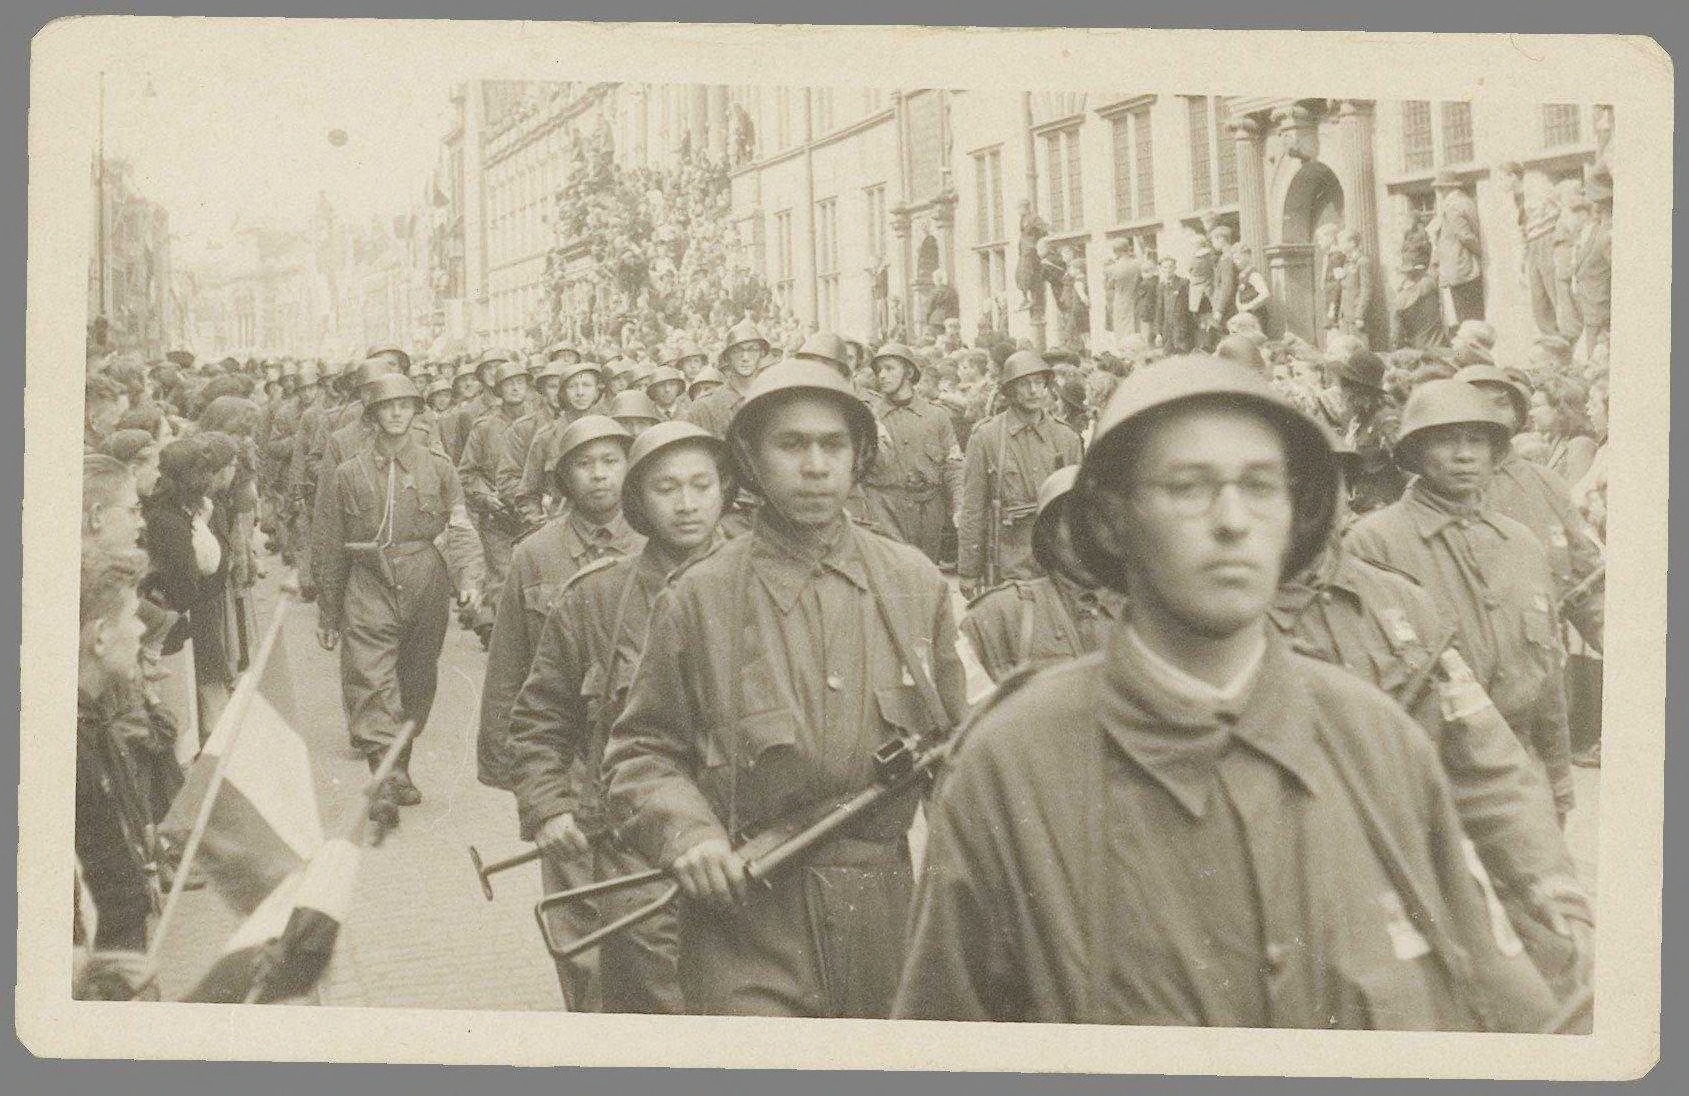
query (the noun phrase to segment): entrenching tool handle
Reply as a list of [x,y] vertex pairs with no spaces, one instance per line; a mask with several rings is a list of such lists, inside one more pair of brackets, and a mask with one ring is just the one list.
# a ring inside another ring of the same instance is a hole
[[474,846],[469,846],[469,853],[475,872],[486,900],[492,901],[494,896],[491,884],[491,876],[508,869],[523,865],[539,858],[543,855],[543,849],[539,846],[511,857],[485,865],[478,851]]
[[668,876],[664,870],[654,869],[626,876],[547,896],[536,903],[535,916],[547,950],[557,959],[568,959],[596,947],[600,942],[654,916],[673,902],[680,892],[679,883],[672,884],[658,897],[618,919],[572,941],[560,944],[553,936],[545,913],[552,907],[582,898],[653,881]]

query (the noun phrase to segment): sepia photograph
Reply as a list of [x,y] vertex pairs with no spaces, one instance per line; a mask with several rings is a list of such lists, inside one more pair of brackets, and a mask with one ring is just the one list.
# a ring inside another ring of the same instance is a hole
[[1639,1076],[1658,1056],[1669,331],[1672,62],[1650,39],[941,28],[98,18],[45,27],[32,60],[18,1034],[42,1056],[1584,1078]]

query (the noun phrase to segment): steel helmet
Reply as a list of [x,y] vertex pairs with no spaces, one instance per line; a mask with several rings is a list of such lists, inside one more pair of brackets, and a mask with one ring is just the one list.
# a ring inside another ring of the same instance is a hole
[[1098,585],[1074,555],[1066,526],[1067,520],[1066,508],[1062,503],[1077,482],[1079,465],[1069,465],[1054,472],[1043,481],[1037,492],[1037,509],[1031,536],[1033,555],[1046,574],[1061,573],[1078,581],[1077,576],[1083,573],[1088,579],[1080,584],[1091,588]]
[[694,399],[698,398],[698,387],[705,384],[713,384],[719,387],[725,384],[725,379],[716,367],[709,365],[702,366],[687,386],[688,397]]
[[725,357],[726,353],[738,345],[755,344],[759,345],[763,354],[767,354],[770,344],[747,315],[730,329],[718,360]]
[[608,438],[621,442],[625,450],[633,442],[633,435],[628,429],[609,416],[594,414],[580,417],[560,431],[553,432],[549,438],[544,467],[555,474],[559,469],[559,465],[576,450],[592,441]]
[[870,362],[870,366],[877,369],[877,363],[883,359],[894,359],[903,362],[911,372],[910,380],[911,384],[920,382],[922,371],[919,357],[906,345],[894,342],[888,342],[880,347],[874,354]]
[[628,389],[643,389],[651,371],[651,367],[646,363],[639,360],[629,359],[625,361],[624,380],[624,387]]
[[546,357],[536,354],[528,356],[525,362],[525,370],[531,379],[536,379],[548,363]]
[[625,419],[647,419],[655,422],[662,420],[662,412],[644,391],[638,388],[628,388],[616,395],[612,401],[610,415],[619,421]]
[[425,396],[430,399],[437,394],[452,394],[453,390],[453,386],[451,381],[441,378],[431,382],[426,389]]
[[392,362],[384,357],[368,358],[356,366],[354,373],[354,383],[360,393],[368,390],[371,385],[382,376],[397,374],[403,375],[401,370]]
[[564,363],[554,360],[544,360],[539,362],[538,369],[529,371],[536,387],[541,380],[555,378],[561,381],[567,367]]
[[555,362],[568,355],[573,355],[573,360],[578,362],[581,358],[581,353],[573,344],[567,341],[556,342],[546,350],[544,356],[547,362]]
[[408,373],[412,366],[412,360],[407,353],[394,344],[379,344],[370,348],[366,354],[366,360],[390,355],[396,358],[399,371]]
[[675,345],[672,349],[663,359],[663,365],[671,366],[684,373],[680,368],[680,363],[694,357],[707,359],[707,354],[695,344],[690,342],[682,342]]
[[308,361],[301,364],[298,369],[297,376],[300,388],[316,385],[320,382],[320,371],[318,365],[312,361]]
[[1267,371],[1267,364],[1258,346],[1253,340],[1242,334],[1229,334],[1219,341],[1214,350],[1214,356],[1262,372]]
[[681,445],[698,445],[708,450],[715,460],[721,476],[722,508],[724,512],[732,503],[735,493],[725,442],[705,428],[689,422],[670,421],[656,424],[639,435],[629,450],[628,464],[622,487],[622,512],[629,525],[636,531],[648,537],[652,535],[643,508],[643,500],[639,485],[643,472],[648,471],[650,460],[659,453]]
[[605,369],[598,364],[587,360],[581,360],[564,367],[561,374],[564,385],[581,373],[590,372],[596,376],[602,385],[604,378]]
[[494,372],[494,378],[492,385],[495,391],[507,381],[517,378],[528,379],[528,373],[522,363],[516,360],[506,360],[499,363]]
[[1493,435],[1492,441],[1498,451],[1506,448],[1514,430],[1513,423],[1502,419],[1499,411],[1489,403],[1478,389],[1466,381],[1451,378],[1426,381],[1412,391],[1403,410],[1394,447],[1394,456],[1399,466],[1410,472],[1418,472],[1420,434],[1435,427],[1459,424],[1475,424],[1487,427]]
[[371,410],[383,403],[399,399],[409,399],[421,404],[422,398],[413,381],[404,374],[396,371],[380,375],[370,382],[363,390],[363,399],[366,411]]
[[668,382],[679,382],[684,389],[686,379],[682,371],[672,365],[662,365],[653,370],[645,379],[644,384],[647,391],[656,385]]
[[1006,389],[1014,382],[1023,378],[1040,374],[1053,375],[1054,371],[1052,365],[1036,352],[1028,350],[1022,350],[1012,353],[1004,362],[1000,388]]
[[798,359],[818,361],[831,366],[845,374],[849,372],[849,353],[844,340],[833,332],[819,331],[807,335],[797,351],[793,356]]
[[484,386],[492,387],[495,382],[491,379],[496,373],[496,368],[499,364],[510,360],[513,356],[505,351],[495,350],[486,350],[474,360],[473,372],[477,378],[481,380]]
[[[1505,388],[1514,404],[1518,423],[1528,422],[1531,400],[1531,391],[1503,368],[1491,365],[1476,364],[1464,367],[1455,373],[1454,379],[1473,385],[1497,385]],[[1510,424],[1510,431],[1514,429]]]
[[878,442],[878,424],[870,408],[860,397],[851,383],[836,370],[819,362],[800,359],[784,359],[767,368],[754,379],[728,425],[727,435],[736,481],[754,487],[754,474],[741,463],[749,450],[750,436],[769,409],[788,397],[797,394],[819,395],[831,401],[843,411],[856,444],[856,479],[872,465]]
[[1125,470],[1120,466],[1120,450],[1137,428],[1177,405],[1209,400],[1242,405],[1259,412],[1277,427],[1283,439],[1292,484],[1293,528],[1282,574],[1300,574],[1324,548],[1335,521],[1339,476],[1330,438],[1320,425],[1295,407],[1260,375],[1247,367],[1204,354],[1167,358],[1153,367],[1140,369],[1120,381],[1098,415],[1091,444],[1082,460],[1077,484],[1062,503],[1075,557],[1083,570],[1068,575],[1080,584],[1101,582],[1121,588],[1122,561],[1102,549],[1091,532],[1099,508],[1087,502],[1094,492],[1116,490]]

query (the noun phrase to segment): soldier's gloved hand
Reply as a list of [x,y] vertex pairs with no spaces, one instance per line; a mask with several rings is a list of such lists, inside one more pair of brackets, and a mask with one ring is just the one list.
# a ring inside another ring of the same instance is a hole
[[457,603],[460,608],[466,611],[472,611],[479,607],[481,598],[480,591],[473,586],[457,593]]
[[588,839],[578,826],[572,813],[565,813],[546,820],[536,835],[535,841],[548,855],[558,861],[568,861],[584,856],[590,848]]
[[333,651],[338,645],[340,638],[340,630],[335,628],[319,627],[318,632],[318,640],[320,647],[326,651]]
[[744,861],[734,851],[726,838],[708,838],[693,846],[675,860],[668,868],[688,898],[721,907],[730,906],[742,897],[747,884]]
[[965,600],[971,601],[978,593],[981,580],[966,578],[959,579],[959,589],[962,596]]

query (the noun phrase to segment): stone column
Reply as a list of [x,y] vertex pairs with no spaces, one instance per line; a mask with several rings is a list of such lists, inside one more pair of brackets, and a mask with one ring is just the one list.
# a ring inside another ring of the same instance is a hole
[[1338,112],[1339,152],[1335,166],[1344,190],[1344,222],[1346,227],[1357,232],[1369,264],[1372,286],[1368,310],[1368,333],[1376,346],[1383,331],[1379,303],[1382,299],[1380,274],[1382,269],[1374,157],[1374,103],[1369,100],[1342,100]]
[[[912,258],[911,251],[912,215],[907,205],[900,203],[890,211],[890,221],[893,234],[896,240],[896,251],[889,275],[888,310],[892,301],[900,301],[902,311],[901,321],[904,326],[904,339],[911,339],[913,335],[911,312],[913,307],[912,294]],[[888,325],[897,321],[888,317]]]
[[1262,126],[1256,119],[1245,115],[1232,121],[1228,127],[1235,146],[1239,193],[1239,238],[1259,269],[1265,266],[1265,248],[1269,238],[1267,203],[1264,172]]

